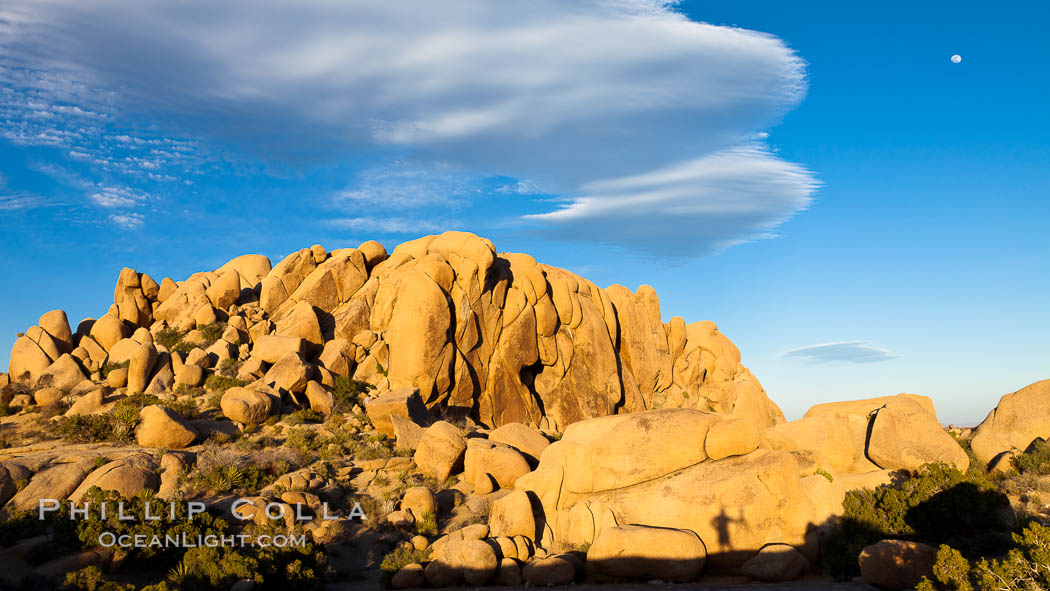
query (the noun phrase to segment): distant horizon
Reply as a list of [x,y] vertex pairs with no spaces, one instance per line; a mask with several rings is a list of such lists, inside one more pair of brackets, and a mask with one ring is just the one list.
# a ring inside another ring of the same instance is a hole
[[827,1],[794,7],[774,2],[722,3],[591,0],[575,4],[541,1],[527,6],[471,0],[408,7],[386,2],[283,4],[181,2],[173,5],[14,0],[0,7],[0,269],[7,281],[0,297],[0,365],[7,366],[13,338],[50,309],[65,309],[73,322],[106,312],[121,267],[179,280],[251,251],[277,260],[315,242],[332,249],[375,239],[387,246],[446,230],[469,231],[492,240],[498,251],[523,252],[603,285],[654,286],[665,319],[713,320],[741,351],[742,359],[790,419],[816,404],[909,392],[931,396],[943,424],[977,425],[1006,393],[1050,377],[1050,310],[1045,301],[1050,289],[1050,118],[1044,116],[1050,69],[1050,5],[1030,1],[992,7],[970,1],[944,8],[891,1],[875,10]]

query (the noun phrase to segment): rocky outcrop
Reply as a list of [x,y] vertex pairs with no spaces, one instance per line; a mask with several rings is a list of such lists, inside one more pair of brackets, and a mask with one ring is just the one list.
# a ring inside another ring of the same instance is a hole
[[1022,452],[1038,438],[1050,440],[1050,380],[1044,380],[1002,397],[997,406],[977,428],[971,442],[973,451],[978,460],[987,465],[1004,453],[1011,452],[1017,453]]
[[38,508],[40,499],[48,499],[65,500],[78,486],[88,473],[90,469],[90,461],[81,460],[73,462],[56,464],[41,470],[32,476],[27,485],[13,496],[8,505],[18,510],[34,510]]
[[234,341],[247,340],[249,361],[278,388],[300,395],[315,368],[371,384],[382,392],[416,388],[426,408],[469,417],[490,428],[518,422],[555,433],[582,419],[657,408],[696,408],[745,418],[760,429],[783,421],[783,415],[740,361],[738,349],[709,322],[686,323],[679,317],[663,323],[656,291],[644,285],[634,292],[616,285],[603,289],[570,272],[538,263],[526,254],[498,253],[490,241],[464,232],[449,232],[403,243],[389,254],[376,242],[329,252],[319,246],[297,251],[275,265],[260,255],[243,255],[212,271],[196,273],[180,283],[166,278],[159,284],[148,275],[125,267],[119,275],[110,312],[71,331],[62,311],[50,312],[14,344],[10,366],[13,378],[34,381],[70,351],[87,376],[107,363],[129,358],[128,391],[157,393],[167,386],[201,383],[196,371],[174,373],[174,363],[155,344],[136,339],[117,347],[140,328],[147,336],[167,327],[183,334],[215,322],[239,322],[241,328],[209,348],[210,368],[235,352]]
[[924,464],[935,462],[951,463],[964,473],[969,468],[969,459],[962,449],[942,427],[935,415],[931,415],[922,405],[905,398],[893,398],[874,414],[867,450],[868,455],[875,464],[883,468],[894,469],[917,470]]
[[[538,540],[545,547],[592,545],[605,528],[628,524],[688,530],[696,534],[707,545],[708,563],[717,569],[734,569],[770,542],[781,542],[805,547],[815,515],[812,503],[802,494],[797,461],[788,452],[757,449],[757,439],[736,436],[740,429],[724,428],[749,424],[715,413],[678,409],[605,417],[578,422],[567,428],[561,440],[550,445],[543,453],[538,469],[518,479],[514,487],[533,493],[542,505],[545,523]],[[721,458],[711,458],[706,449],[719,449]]]
[[134,456],[127,458],[110,462],[91,472],[69,496],[71,500],[79,502],[92,487],[98,487],[103,490],[115,491],[125,498],[133,497],[142,491],[156,492],[160,485],[160,479],[151,460],[145,456]]
[[962,448],[944,429],[938,420],[930,397],[908,394],[861,400],[821,404],[811,408],[802,419],[778,425],[764,431],[763,435],[774,448],[792,452],[815,468],[855,474],[887,470],[916,470],[924,464],[932,462],[946,462],[966,471],[970,461]]

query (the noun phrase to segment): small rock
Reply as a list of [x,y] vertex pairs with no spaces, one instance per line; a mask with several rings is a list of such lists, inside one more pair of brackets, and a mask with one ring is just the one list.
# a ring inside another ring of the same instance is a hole
[[529,584],[538,586],[559,585],[567,585],[575,581],[576,567],[572,562],[560,556],[552,556],[546,558],[535,560],[525,565],[521,574],[523,579]]
[[805,571],[809,566],[808,560],[792,546],[785,544],[767,544],[755,556],[747,560],[742,566],[743,573],[756,580],[770,582],[780,582],[793,580]]
[[416,519],[422,519],[424,515],[429,513],[436,517],[438,512],[438,505],[435,497],[432,491],[424,487],[413,487],[406,490],[402,499],[401,504],[401,509],[411,512]]
[[893,539],[880,541],[864,548],[859,555],[859,565],[861,574],[868,583],[889,590],[911,589],[925,576],[931,575],[937,552],[936,548],[920,543]]
[[41,388],[34,393],[34,401],[37,406],[44,407],[48,407],[60,402],[65,395],[61,389],[50,387],[45,388]]
[[157,405],[150,405],[140,410],[140,422],[136,430],[136,438],[139,445],[145,447],[176,449],[188,447],[196,438],[196,433],[182,421],[181,417],[169,410]]
[[419,446],[414,454],[413,459],[421,471],[443,482],[462,465],[462,459],[467,447],[465,439],[456,427],[446,421],[439,421],[425,430]]
[[391,580],[391,586],[395,589],[406,589],[422,587],[426,581],[422,565],[413,563],[405,566],[398,570]]
[[530,500],[527,493],[522,490],[516,490],[492,503],[488,523],[489,529],[492,536],[505,536],[509,537],[522,536],[532,539],[536,538],[536,525]]

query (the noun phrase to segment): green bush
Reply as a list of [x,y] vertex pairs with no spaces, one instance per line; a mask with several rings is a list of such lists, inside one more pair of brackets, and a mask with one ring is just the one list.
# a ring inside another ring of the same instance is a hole
[[233,387],[244,387],[248,382],[238,379],[225,376],[214,373],[205,380],[204,386],[206,390],[214,392],[223,393],[227,390]]
[[1021,532],[1013,535],[1014,546],[1004,557],[969,561],[958,551],[947,545],[941,545],[933,571],[934,580],[926,578],[917,586],[918,591],[971,591],[975,589],[990,589],[1005,591],[1035,591],[1050,588],[1050,528],[1034,521]]
[[154,342],[159,345],[163,346],[169,350],[173,350],[182,341],[184,334],[172,328],[163,328],[154,337]]
[[300,409],[287,414],[282,417],[282,422],[291,425],[300,425],[306,423],[319,423],[323,421],[323,416],[311,409]]
[[375,387],[367,383],[344,376],[335,376],[332,391],[334,401],[333,412],[339,413],[348,412],[356,405],[364,406],[364,395]]
[[198,346],[202,348],[206,348],[210,346],[220,339],[225,329],[226,325],[223,323],[214,323],[202,326],[197,328],[203,340]]
[[175,401],[165,402],[160,405],[174,412],[184,419],[191,420],[199,418],[201,414],[195,401],[190,396],[184,396]]
[[126,585],[115,582],[106,575],[96,566],[90,566],[74,572],[67,573],[62,589],[70,591],[135,591],[134,585]]
[[197,471],[187,478],[189,485],[194,488],[212,494],[221,494],[237,490],[258,491],[274,481],[277,475],[271,474],[258,466],[251,464],[243,466],[217,466],[205,472]]
[[1014,465],[1018,471],[1024,474],[1046,475],[1050,474],[1050,442],[1042,439],[1036,439],[1028,448],[1025,452],[1019,455],[1014,458]]
[[1012,526],[1007,497],[996,490],[990,479],[979,473],[963,473],[953,466],[941,463],[924,465],[918,473],[893,485],[849,491],[843,503],[844,513],[842,521],[832,532],[821,559],[826,572],[838,578],[847,579],[858,574],[857,559],[862,548],[884,538],[908,539],[936,545],[947,543],[971,556],[1004,551],[1009,544],[1009,532]]

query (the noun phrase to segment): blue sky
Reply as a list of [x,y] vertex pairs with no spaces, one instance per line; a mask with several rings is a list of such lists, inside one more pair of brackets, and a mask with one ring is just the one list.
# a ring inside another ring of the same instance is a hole
[[249,251],[279,257],[315,242],[332,249],[375,238],[387,245],[451,228],[491,237],[499,250],[527,252],[606,284],[656,286],[666,316],[714,320],[739,347],[747,364],[791,419],[820,402],[912,391],[933,396],[943,422],[976,423],[1007,393],[1050,375],[1050,237],[1050,121],[1045,106],[1050,90],[1050,5],[1034,2],[932,4],[889,2],[870,8],[847,3],[586,1],[519,4],[472,1],[409,5],[388,3],[92,2],[15,0],[0,6],[0,273],[1,367],[16,334],[52,308],[65,308],[73,320],[105,312],[121,266],[180,279]]

